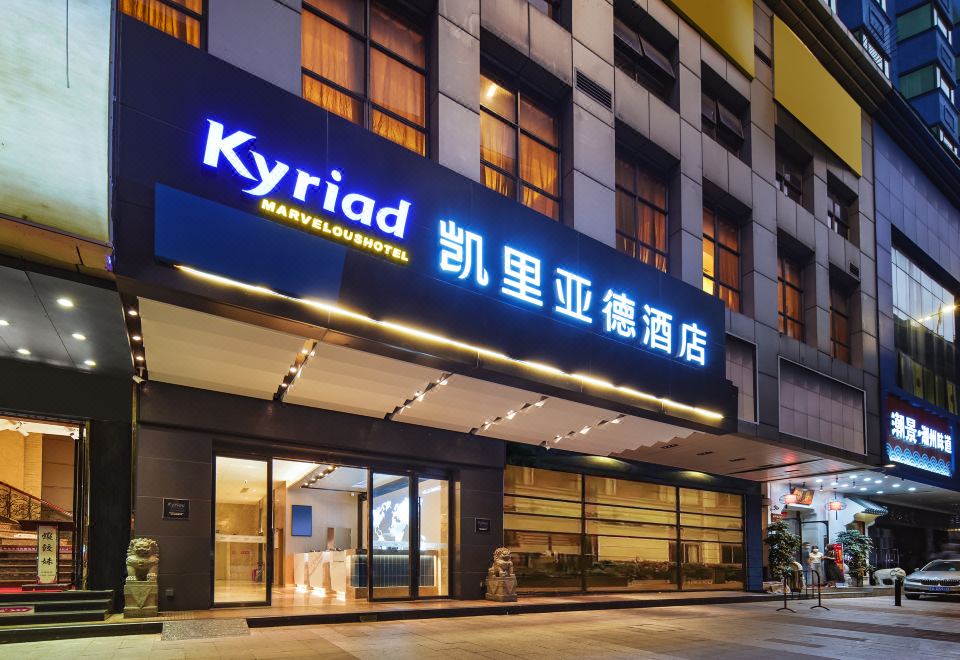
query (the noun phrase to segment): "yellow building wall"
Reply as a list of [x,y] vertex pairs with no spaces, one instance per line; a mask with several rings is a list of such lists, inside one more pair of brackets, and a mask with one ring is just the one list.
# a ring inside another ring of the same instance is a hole
[[730,59],[739,69],[752,78],[755,74],[754,45],[754,13],[753,0],[666,0],[670,5],[688,22]]
[[854,171],[858,176],[862,174],[861,108],[783,21],[774,16],[774,99],[793,115]]

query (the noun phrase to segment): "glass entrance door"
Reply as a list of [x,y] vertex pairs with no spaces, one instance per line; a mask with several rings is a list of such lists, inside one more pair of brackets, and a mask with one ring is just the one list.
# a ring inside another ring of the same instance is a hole
[[368,491],[370,495],[369,506],[370,546],[368,560],[371,568],[368,586],[370,599],[408,599],[413,597],[413,587],[419,568],[411,560],[416,538],[415,523],[412,508],[412,479],[407,476],[384,473],[371,472]]
[[270,465],[268,461],[216,456],[215,469],[213,599],[214,605],[231,604],[269,604],[269,573],[271,544],[268,533],[271,527],[270,512]]

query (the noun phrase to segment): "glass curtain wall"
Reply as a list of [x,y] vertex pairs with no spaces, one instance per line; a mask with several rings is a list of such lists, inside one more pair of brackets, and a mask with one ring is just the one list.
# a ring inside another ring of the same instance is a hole
[[529,593],[583,591],[658,591],[674,589],[743,589],[744,568],[742,496],[626,480],[508,465],[505,473],[504,522],[505,545],[512,550],[519,591]]
[[956,314],[956,299],[953,293],[941,285],[902,252],[894,248],[892,252],[893,266],[893,306],[895,325],[895,345],[898,355],[898,385],[909,392],[953,413],[958,414],[955,336]]

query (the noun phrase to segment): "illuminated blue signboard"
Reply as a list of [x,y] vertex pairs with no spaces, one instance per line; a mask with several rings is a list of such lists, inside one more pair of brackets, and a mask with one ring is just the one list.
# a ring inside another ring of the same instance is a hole
[[948,477],[952,476],[954,463],[953,441],[950,424],[946,420],[918,408],[892,395],[888,395],[887,400],[888,427],[887,432],[886,453],[890,461]]
[[[322,301],[378,321],[398,323],[511,358],[513,364],[542,365],[716,412],[712,425],[736,424],[736,391],[725,378],[724,306],[720,300],[437,164],[220,61],[170,44],[132,22],[123,25],[137,37],[122,39],[123,61],[118,88],[116,156],[117,274],[169,287],[171,263],[306,300]],[[508,369],[480,358],[463,368],[465,373]],[[313,316],[302,321],[336,328],[336,319]],[[590,379],[581,379],[569,387],[590,388]],[[549,368],[534,377],[550,380]],[[403,348],[421,350],[413,341]],[[363,334],[352,327],[339,331]]]

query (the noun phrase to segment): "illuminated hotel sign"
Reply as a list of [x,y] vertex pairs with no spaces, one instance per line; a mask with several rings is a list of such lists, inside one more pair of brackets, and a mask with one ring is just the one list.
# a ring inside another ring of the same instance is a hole
[[887,396],[888,426],[886,449],[888,459],[892,461],[945,476],[953,476],[953,440],[948,422],[911,405],[895,396]]
[[[326,214],[340,215],[353,224],[350,239],[343,239],[348,243],[355,241],[358,246],[365,247],[364,237],[359,229],[368,228],[398,240],[404,239],[411,203],[401,199],[395,207],[379,205],[374,198],[355,192],[347,193],[340,188],[345,186],[343,172],[334,168],[324,179],[298,167],[294,174],[287,163],[277,160],[271,166],[267,157],[252,149],[251,144],[257,139],[254,135],[238,130],[227,135],[222,123],[207,118],[207,131],[202,160],[204,165],[217,169],[225,162],[238,176],[250,182],[243,192],[256,197],[263,197],[279,190],[286,190],[292,199],[305,203],[309,196]],[[344,227],[315,217],[306,211],[281,205],[282,211],[280,215],[295,223],[305,224],[321,235],[331,234],[342,238]],[[261,205],[262,209],[275,216],[277,205]],[[338,225],[341,231],[333,233]],[[249,158],[243,158],[248,152]],[[250,158],[254,167],[250,167]]]
[[[621,288],[597,287],[594,281],[575,272],[564,264],[544,264],[542,259],[508,245],[494,246],[501,267],[492,280],[485,256],[483,236],[458,225],[453,220],[439,220],[439,268],[445,275],[481,288],[492,287],[501,295],[536,308],[541,308],[584,325],[593,325],[595,321],[605,334],[626,342],[635,342],[648,349],[700,366],[706,365],[707,333],[694,322],[678,322],[679,329],[675,336],[673,315],[649,304],[638,305],[634,293]],[[638,333],[638,310],[641,329]]]

